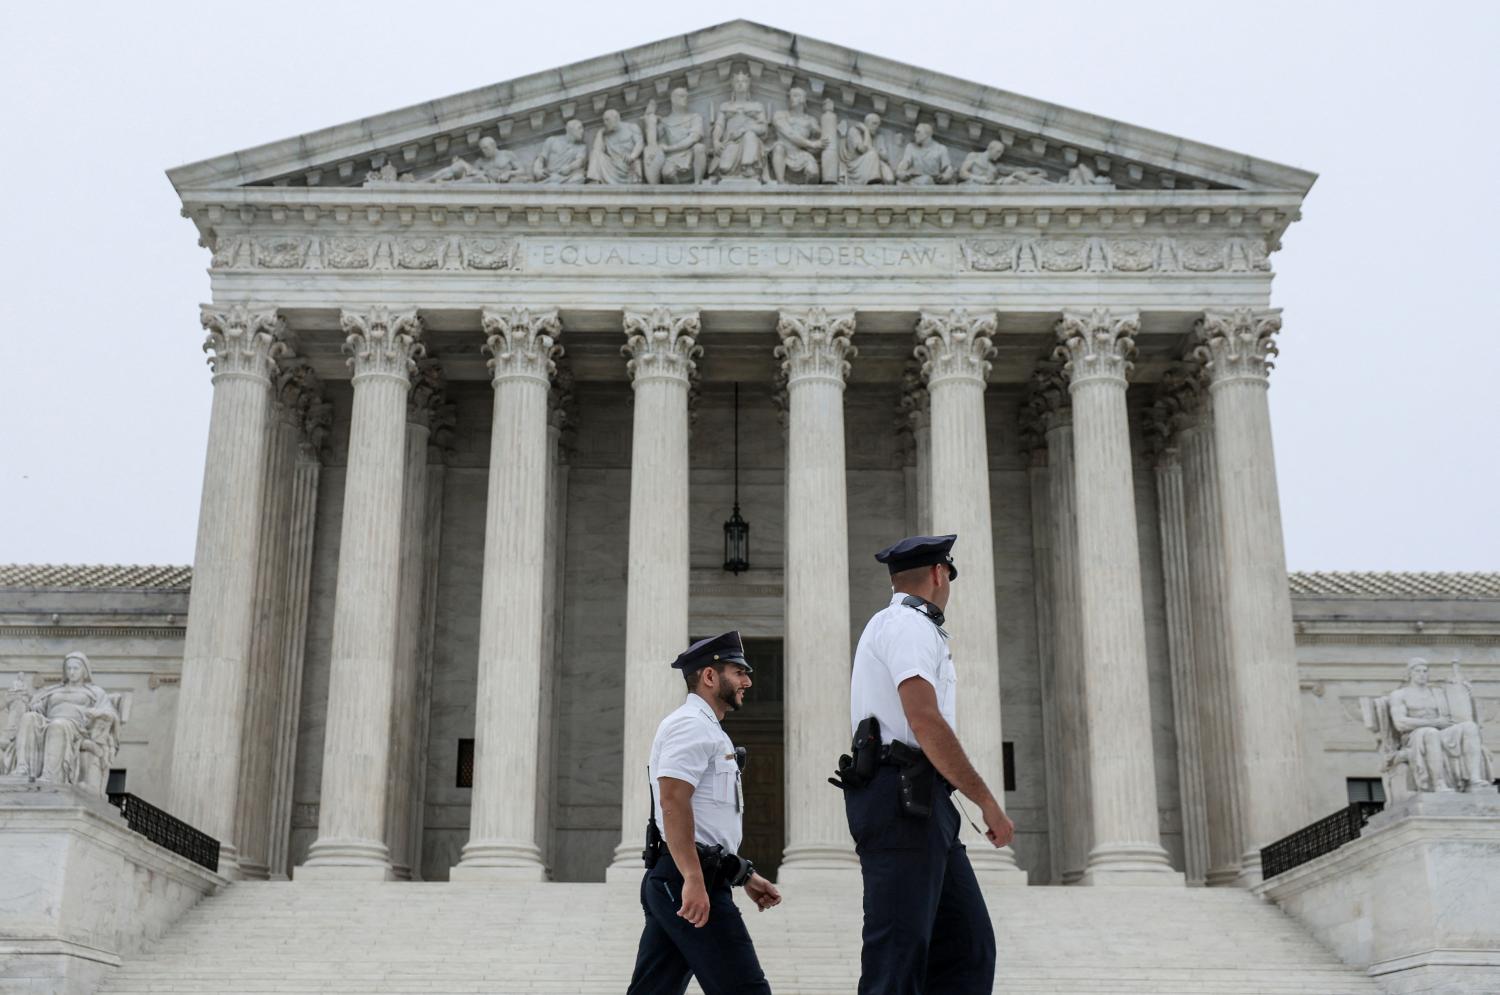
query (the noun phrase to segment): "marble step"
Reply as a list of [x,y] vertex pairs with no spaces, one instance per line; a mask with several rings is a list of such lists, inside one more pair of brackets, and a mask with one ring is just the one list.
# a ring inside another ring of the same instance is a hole
[[[155,992],[278,993],[392,995],[427,993],[619,993],[628,979],[642,916],[635,887],[597,884],[341,884],[323,883],[241,883],[198,905],[150,952],[126,961],[101,991],[115,995]],[[1066,995],[1257,995],[1375,995],[1380,990],[1361,972],[1345,968],[1277,908],[1239,890],[1128,888],[991,888],[985,892],[1000,943],[996,991]],[[764,914],[740,903],[774,990],[784,995],[852,992],[858,975],[859,892],[856,884],[789,890],[786,905]]]

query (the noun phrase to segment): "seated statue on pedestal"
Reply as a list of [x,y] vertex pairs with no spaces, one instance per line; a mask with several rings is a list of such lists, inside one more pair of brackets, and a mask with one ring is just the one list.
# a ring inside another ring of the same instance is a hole
[[[64,660],[64,680],[29,694],[15,731],[15,737],[10,751],[11,769],[2,765],[7,752],[0,748],[0,772],[63,784],[70,784],[100,796],[105,795],[110,767],[118,748],[120,726],[127,720],[121,709],[128,711],[126,696],[112,695],[93,682],[90,664],[85,654],[72,652]],[[14,686],[7,696],[7,718],[20,695]]]
[[1386,697],[1360,699],[1365,725],[1379,736],[1388,798],[1393,801],[1415,792],[1469,792],[1492,790],[1492,762],[1482,742],[1480,717],[1470,684],[1464,680],[1455,661],[1451,680],[1440,686],[1429,685],[1427,660],[1415,657],[1407,665],[1407,683]]

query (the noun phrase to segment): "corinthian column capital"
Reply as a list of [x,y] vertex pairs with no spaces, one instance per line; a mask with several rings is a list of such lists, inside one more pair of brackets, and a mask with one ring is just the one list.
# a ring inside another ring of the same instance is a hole
[[269,385],[276,368],[276,360],[290,351],[284,341],[285,325],[275,308],[263,309],[244,304],[236,304],[225,307],[202,305],[200,319],[207,333],[203,346],[216,383],[222,377],[248,377],[261,380]]
[[322,387],[321,382],[312,368],[304,363],[280,365],[275,375],[273,395],[273,413],[300,433],[302,429],[310,407],[322,400]]
[[433,430],[439,412],[446,404],[446,380],[440,363],[434,360],[425,359],[418,362],[411,380],[411,388],[407,397],[406,417],[408,424]]
[[487,338],[481,350],[491,357],[488,362],[494,385],[508,379],[532,379],[547,383],[555,371],[555,360],[563,351],[556,341],[562,332],[557,310],[533,310],[528,308],[494,309],[487,308],[482,311],[482,326]]
[[625,311],[623,321],[627,344],[620,350],[627,359],[627,370],[635,384],[650,379],[679,380],[688,384],[696,372],[696,359],[703,351],[695,342],[700,328],[698,311],[677,311],[659,306],[648,312]]
[[922,373],[930,387],[946,380],[964,379],[985,383],[991,370],[990,359],[996,351],[992,339],[996,330],[997,318],[993,312],[974,313],[963,309],[953,309],[945,313],[922,313],[916,327],[917,345],[913,353],[922,364]]
[[1066,311],[1054,327],[1059,344],[1053,357],[1064,362],[1063,369],[1073,387],[1084,381],[1099,379],[1115,380],[1123,384],[1132,370],[1135,351],[1134,335],[1139,331],[1139,316],[1137,312],[1112,311],[1106,308],[1095,308],[1090,310]]
[[422,328],[415,309],[394,310],[384,305],[376,305],[362,311],[342,311],[340,317],[341,328],[345,335],[344,350],[350,357],[348,361],[356,382],[365,376],[389,376],[407,382],[416,365],[416,360],[425,354],[425,348],[419,340]]
[[855,317],[853,311],[831,312],[821,306],[805,309],[780,312],[777,328],[780,343],[775,350],[775,356],[782,360],[781,369],[789,388],[810,380],[821,380],[835,383],[842,388],[850,368],[849,360],[858,354],[851,341],[855,328]]
[[1203,365],[1211,388],[1228,381],[1251,380],[1265,384],[1274,365],[1271,359],[1279,353],[1273,338],[1281,327],[1281,309],[1261,309],[1242,308],[1229,310],[1207,310],[1195,326],[1190,356]]
[[1047,433],[1054,429],[1071,425],[1072,415],[1067,380],[1059,363],[1045,361],[1038,364],[1031,376],[1025,398],[1019,410],[1022,451],[1028,454],[1035,465],[1042,465],[1047,449]]

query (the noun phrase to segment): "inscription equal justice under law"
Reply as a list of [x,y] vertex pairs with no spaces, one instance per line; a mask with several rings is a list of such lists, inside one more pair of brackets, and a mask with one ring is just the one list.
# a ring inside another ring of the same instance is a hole
[[832,271],[847,274],[949,274],[957,269],[957,255],[950,244],[907,241],[841,239],[837,241],[794,240],[775,242],[763,240],[644,241],[633,239],[627,242],[579,242],[563,240],[526,240],[526,272],[595,272],[686,271],[708,273],[770,273],[803,274]]

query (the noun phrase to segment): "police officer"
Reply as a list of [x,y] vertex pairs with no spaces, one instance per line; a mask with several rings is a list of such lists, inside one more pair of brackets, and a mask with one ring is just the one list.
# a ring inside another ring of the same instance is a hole
[[[737,630],[694,643],[671,664],[683,672],[688,691],[685,702],[661,722],[652,745],[649,769],[655,795],[647,851],[648,868],[640,890],[646,919],[628,995],[682,995],[693,976],[707,995],[768,995],[771,991],[730,889],[740,883],[761,911],[780,904],[780,892],[737,854],[742,838],[741,764],[733,744],[720,725],[725,714],[741,707],[753,673]],[[654,826],[660,826],[666,846],[653,848]]]
[[878,721],[879,743],[867,742],[862,749],[878,749],[878,763],[867,761],[868,783],[845,782],[846,815],[863,871],[864,915],[860,995],[990,995],[994,979],[995,941],[986,906],[963,845],[958,842],[959,815],[950,796],[955,788],[980,807],[989,842],[997,848],[1009,844],[1015,829],[995,797],[969,761],[954,731],[957,680],[942,616],[958,572],[950,554],[957,535],[907,537],[875,555],[890,571],[893,593],[889,604],[870,619],[856,647],[851,682],[851,718],[857,733],[868,716]]

